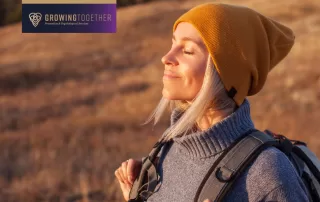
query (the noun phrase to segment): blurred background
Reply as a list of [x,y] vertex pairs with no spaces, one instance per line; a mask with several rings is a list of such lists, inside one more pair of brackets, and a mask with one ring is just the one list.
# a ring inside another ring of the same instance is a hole
[[[61,201],[74,202],[114,202],[123,201],[118,183],[115,179],[114,172],[121,163],[129,158],[140,158],[148,153],[155,142],[169,124],[169,112],[165,115],[157,126],[148,125],[141,126],[161,98],[163,67],[159,59],[170,49],[173,22],[183,13],[194,6],[211,0],[162,0],[150,1],[118,0],[117,34],[21,34],[21,0],[0,0],[0,202],[57,202]],[[289,54],[270,74],[263,90],[255,96],[249,98],[252,108],[251,112],[256,128],[263,130],[267,128],[291,138],[305,141],[316,154],[320,157],[320,101],[320,0],[226,0],[221,2],[248,6],[292,28],[296,35],[296,43]]]

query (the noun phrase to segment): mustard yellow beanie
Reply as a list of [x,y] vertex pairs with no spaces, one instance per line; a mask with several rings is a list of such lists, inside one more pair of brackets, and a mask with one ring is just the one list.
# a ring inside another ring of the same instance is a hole
[[294,35],[291,29],[275,21],[270,19],[255,11],[249,8],[241,6],[218,3],[206,3],[195,7],[185,13],[176,20],[173,27],[174,32],[179,22],[187,22],[192,24],[199,32],[210,54],[216,69],[230,97],[234,99],[238,106],[242,104],[246,96],[254,95],[260,91],[265,83],[268,72],[284,58],[290,51],[294,43]]

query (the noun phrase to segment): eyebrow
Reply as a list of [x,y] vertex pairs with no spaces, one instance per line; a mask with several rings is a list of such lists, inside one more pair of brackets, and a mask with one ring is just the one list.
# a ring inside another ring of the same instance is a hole
[[[200,42],[193,39],[189,37],[183,37],[179,40],[184,41],[190,41],[196,44],[201,47],[202,47],[202,44]],[[172,39],[176,41],[176,38],[174,34],[172,37]]]

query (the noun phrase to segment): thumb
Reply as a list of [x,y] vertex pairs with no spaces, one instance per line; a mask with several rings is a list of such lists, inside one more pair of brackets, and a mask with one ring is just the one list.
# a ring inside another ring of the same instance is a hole
[[207,199],[202,202],[213,202],[211,200]]
[[130,182],[133,183],[140,171],[142,163],[143,162],[139,161],[133,159],[129,159],[128,161],[127,170],[127,174]]

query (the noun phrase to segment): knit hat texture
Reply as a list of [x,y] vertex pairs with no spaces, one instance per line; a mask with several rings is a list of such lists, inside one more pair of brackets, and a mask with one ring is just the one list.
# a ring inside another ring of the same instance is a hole
[[267,76],[271,69],[279,63],[289,52],[293,46],[295,37],[292,30],[285,26],[249,8],[242,6],[219,3],[206,3],[197,6],[191,9],[179,17],[174,24],[173,29],[174,32],[180,22],[187,22],[192,24],[199,32],[210,54],[216,69],[230,97],[232,97],[239,107],[247,96],[251,96],[259,92],[265,83]]

